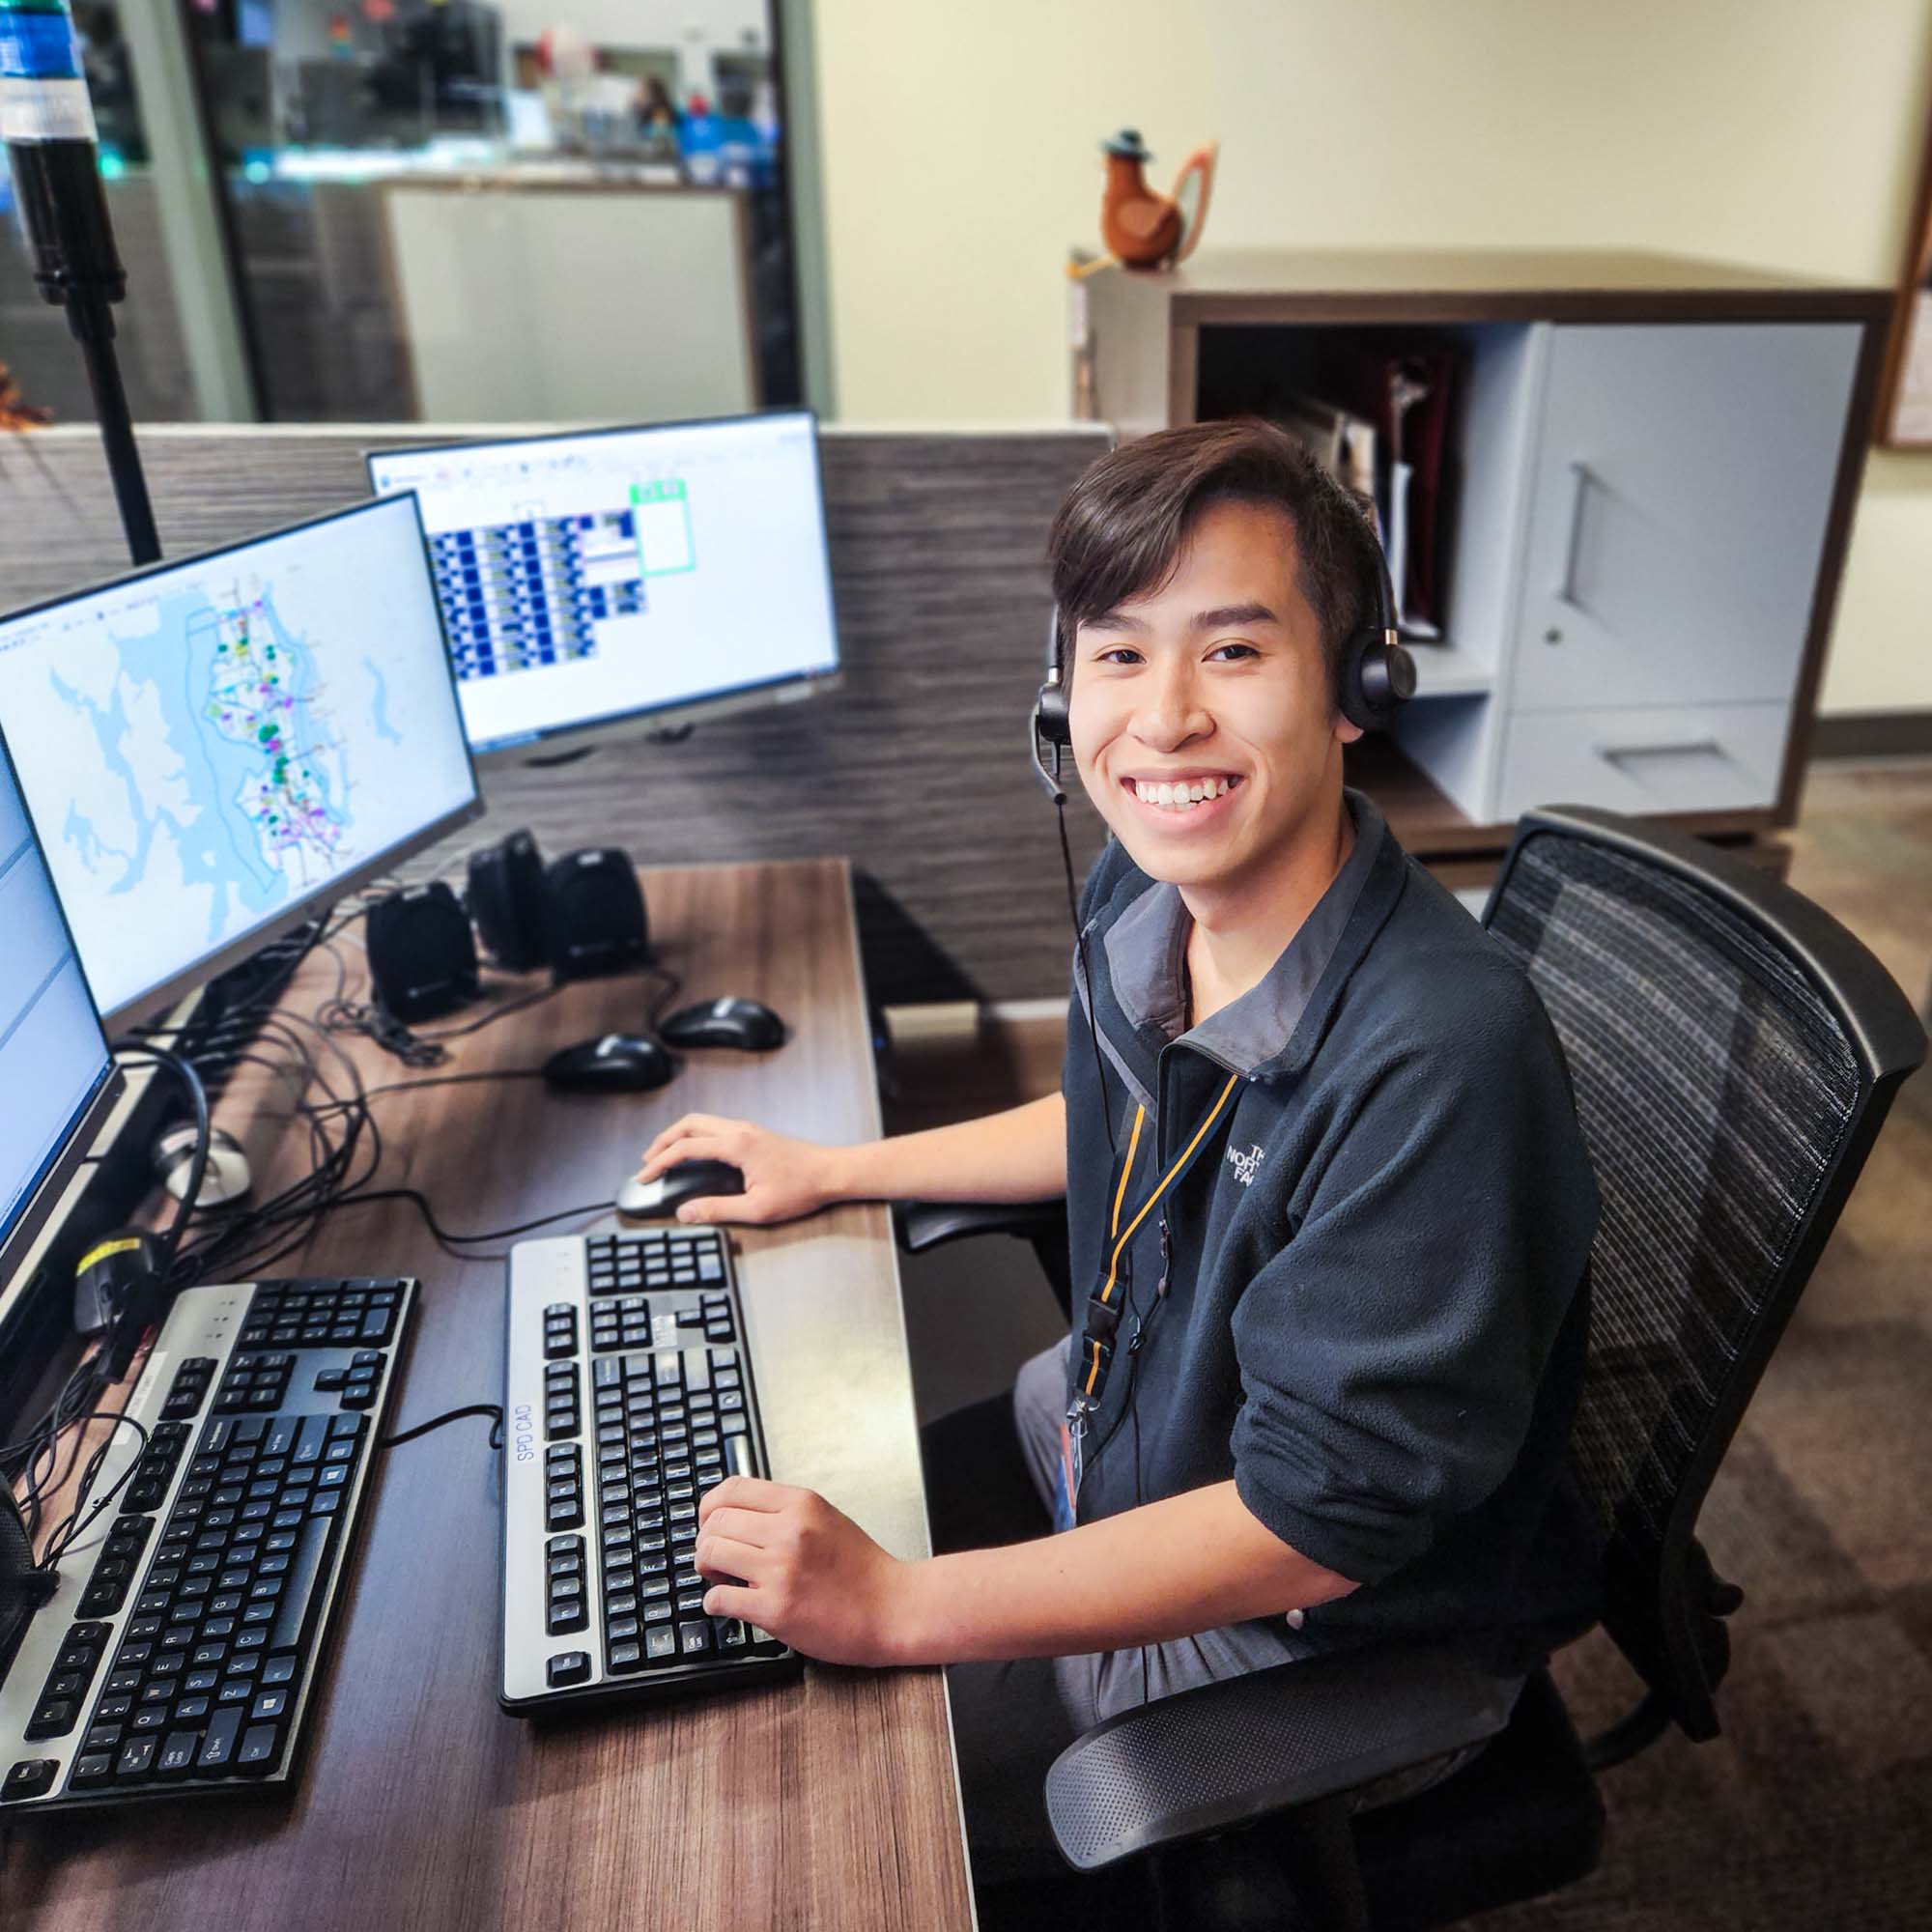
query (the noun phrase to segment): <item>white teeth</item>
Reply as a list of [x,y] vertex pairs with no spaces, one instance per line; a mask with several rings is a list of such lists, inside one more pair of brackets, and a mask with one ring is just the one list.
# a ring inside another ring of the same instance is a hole
[[1194,805],[1210,801],[1232,790],[1235,781],[1227,777],[1176,782],[1133,780],[1136,796],[1143,803],[1178,810],[1191,810]]

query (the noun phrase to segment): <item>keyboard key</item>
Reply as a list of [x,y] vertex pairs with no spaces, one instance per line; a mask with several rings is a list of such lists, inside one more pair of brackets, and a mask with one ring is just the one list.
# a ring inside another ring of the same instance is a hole
[[591,1669],[591,1661],[588,1653],[581,1651],[558,1653],[549,1659],[547,1666],[547,1682],[551,1689],[562,1688],[588,1680]]
[[200,1731],[183,1729],[169,1733],[162,1746],[155,1767],[158,1776],[183,1776],[191,1773],[202,1739]]
[[49,1758],[21,1760],[13,1765],[0,1784],[0,1802],[18,1802],[43,1795],[51,1788],[59,1768],[59,1760]]
[[159,1747],[160,1740],[153,1736],[138,1736],[129,1739],[122,1749],[115,1768],[116,1776],[124,1780],[144,1777],[150,1774]]
[[330,1519],[312,1517],[303,1521],[284,1589],[277,1605],[251,1605],[247,1616],[252,1619],[257,1608],[269,1609],[274,1618],[268,1648],[277,1650],[299,1650],[307,1634],[313,1611],[319,1607],[333,1524]]
[[242,1716],[240,1705],[217,1709],[208,1725],[196,1762],[196,1769],[201,1772],[223,1771],[230,1767]]

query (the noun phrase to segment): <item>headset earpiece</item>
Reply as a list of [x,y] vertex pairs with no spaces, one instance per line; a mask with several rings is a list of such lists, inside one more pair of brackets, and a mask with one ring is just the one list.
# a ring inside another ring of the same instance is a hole
[[1068,695],[1060,680],[1061,672],[1056,668],[1038,690],[1036,711],[1036,728],[1042,741],[1061,749],[1070,747],[1070,726],[1068,717]]
[[1068,695],[1064,683],[1059,613],[1056,608],[1050,624],[1047,678],[1038,689],[1030,725],[1029,750],[1036,770],[1056,806],[1065,804],[1065,793],[1060,781],[1061,753],[1070,747],[1070,724],[1068,717]]
[[1386,727],[1416,690],[1416,670],[1412,656],[1399,640],[1393,589],[1385,556],[1378,542],[1375,580],[1376,606],[1367,623],[1351,637],[1344,656],[1340,685],[1340,707],[1344,716],[1366,732]]

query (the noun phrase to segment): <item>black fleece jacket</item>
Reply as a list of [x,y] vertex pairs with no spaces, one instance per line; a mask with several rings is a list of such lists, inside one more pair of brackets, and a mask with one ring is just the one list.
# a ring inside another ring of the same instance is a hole
[[1128,1301],[1088,1435],[1078,1510],[1083,1522],[1232,1477],[1248,1510],[1300,1553],[1363,1586],[1304,1615],[1300,1639],[1316,1651],[1378,1636],[1461,1634],[1505,1668],[1523,1667],[1590,1625],[1597,1611],[1595,1532],[1565,1466],[1566,1441],[1583,1373],[1589,1253],[1599,1203],[1558,1041],[1533,986],[1504,949],[1401,847],[1369,799],[1345,793],[1357,832],[1351,857],[1262,983],[1188,1034],[1184,913],[1176,888],[1154,883],[1112,841],[1089,877],[1080,913],[1102,1058],[1096,1065],[1077,955],[1065,1072],[1075,1310],[1071,1381],[1084,1378],[1083,1298],[1102,1281],[1120,1164],[1109,1152],[1103,1111],[1124,1158],[1137,1107],[1147,1110],[1119,1224],[1122,1228],[1235,1075],[1236,1083],[1193,1165],[1128,1244]]

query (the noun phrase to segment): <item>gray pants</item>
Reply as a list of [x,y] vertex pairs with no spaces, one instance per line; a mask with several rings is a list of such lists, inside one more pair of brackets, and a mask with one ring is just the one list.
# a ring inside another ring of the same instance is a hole
[[[1130,1649],[1052,1660],[1052,1667],[1060,1700],[1076,1734],[1120,1712],[1191,1688],[1280,1664],[1309,1654],[1278,1618],[1234,1625],[1176,1640]],[[1013,1392],[1014,1424],[1047,1523],[1051,1523],[1062,1476],[1061,1432],[1065,1416],[1068,1339],[1030,1359],[1019,1372]]]
[[[981,1886],[1065,1872],[1044,1813],[1045,1773],[1058,1752],[1094,1723],[1150,1700],[1309,1656],[1312,1649],[1278,1618],[1238,1624],[1143,1648],[1053,1659],[952,1665],[947,1676],[974,1873]],[[924,1438],[926,1480],[937,1549],[974,1548],[1033,1539],[1050,1532],[1059,1484],[1067,1341],[1024,1364],[1009,1401],[988,1402],[929,1426]],[[1482,1748],[1478,1745],[1390,1775],[1356,1794],[1357,1808],[1394,1803],[1450,1776]],[[1513,1700],[1523,1680],[1514,1677],[1506,1688]]]
[[[1041,1797],[1045,1773],[1054,1756],[1080,1733],[1118,1712],[1201,1685],[1288,1662],[1308,1653],[1280,1619],[1237,1625],[1142,1648],[1052,1659],[952,1665],[947,1673],[975,1873],[982,1884],[1065,1870],[1053,1847]],[[991,1403],[936,1425],[928,1434],[926,1462],[939,1548],[1033,1539],[1050,1532],[1061,1465],[1060,1432],[1065,1410],[1066,1341],[1026,1362],[1015,1382],[1009,1412]],[[1005,1501],[990,1520],[982,1513],[986,1494],[1001,1488],[999,1463],[1011,1446],[974,1440],[1003,1429],[1009,1416],[1031,1490],[1005,1483]],[[948,1537],[942,1483],[972,1493],[980,1515],[966,1537]]]

